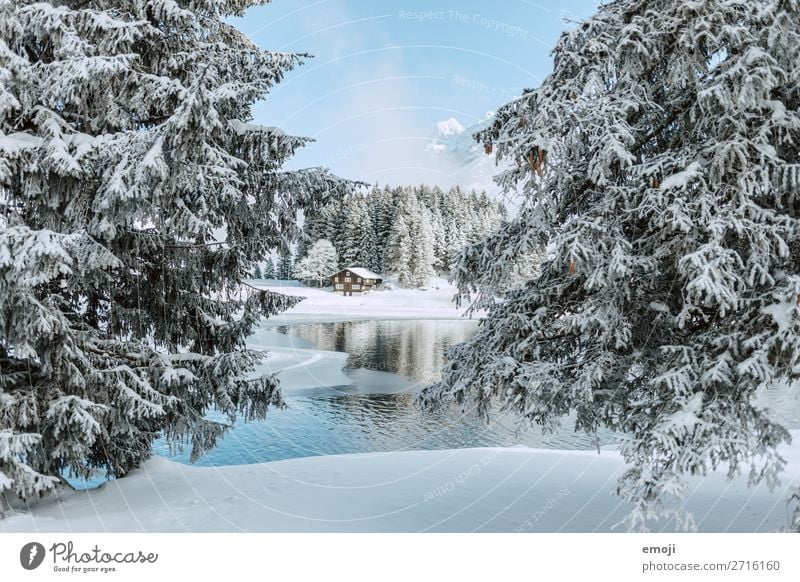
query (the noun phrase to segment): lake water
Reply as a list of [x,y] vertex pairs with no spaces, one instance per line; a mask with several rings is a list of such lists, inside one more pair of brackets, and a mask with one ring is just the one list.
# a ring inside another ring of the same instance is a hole
[[[318,455],[408,450],[521,445],[545,448],[589,449],[595,447],[589,436],[574,433],[569,422],[558,433],[545,435],[540,430],[521,425],[512,414],[494,413],[489,425],[480,420],[472,407],[449,404],[432,411],[421,411],[413,397],[418,389],[437,379],[449,347],[470,337],[477,329],[477,321],[393,320],[303,324],[268,328],[263,332],[290,335],[294,346],[348,352],[346,373],[355,382],[351,385],[286,393],[287,409],[270,411],[265,421],[239,424],[210,452],[197,461],[196,465],[213,466],[254,463]],[[164,443],[158,443],[157,453],[180,462],[188,462],[188,451],[172,455]]]

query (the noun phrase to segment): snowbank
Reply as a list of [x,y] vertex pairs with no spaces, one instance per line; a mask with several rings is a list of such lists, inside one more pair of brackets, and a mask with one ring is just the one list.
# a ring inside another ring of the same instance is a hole
[[[260,464],[212,468],[191,467],[155,457],[124,479],[107,483],[99,490],[61,492],[58,497],[33,506],[30,513],[21,513],[0,522],[0,532],[196,532],[241,531],[276,532],[468,532],[472,531],[577,532],[610,531],[625,515],[628,507],[611,492],[625,465],[615,452],[547,451],[519,447],[400,452],[312,457]],[[770,494],[764,487],[748,489],[744,478],[728,484],[722,474],[695,479],[685,507],[694,513],[701,532],[753,532],[777,530],[786,524],[785,488]],[[784,451],[789,461],[784,481],[800,482],[800,455],[796,449]],[[670,531],[671,525],[655,523],[651,529]]]
[[304,322],[320,322],[349,321],[371,319],[461,319],[464,311],[455,306],[453,298],[457,290],[444,279],[434,278],[425,289],[384,288],[359,296],[348,297],[335,293],[329,288],[320,288],[308,287],[294,281],[262,280],[255,280],[251,282],[253,286],[286,294],[305,297],[304,301],[284,313],[273,316],[268,321],[275,325]]

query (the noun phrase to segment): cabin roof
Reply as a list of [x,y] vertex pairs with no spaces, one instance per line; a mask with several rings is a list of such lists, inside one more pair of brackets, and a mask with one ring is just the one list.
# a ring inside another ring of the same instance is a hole
[[338,271],[331,276],[334,276],[346,270],[351,272],[355,274],[360,277],[367,279],[382,279],[381,276],[365,268],[359,267],[347,267]]

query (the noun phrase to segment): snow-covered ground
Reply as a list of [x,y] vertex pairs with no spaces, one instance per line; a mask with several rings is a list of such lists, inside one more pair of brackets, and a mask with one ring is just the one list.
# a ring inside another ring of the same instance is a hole
[[[484,448],[455,450],[401,452],[323,456],[260,464],[212,468],[190,467],[155,457],[126,478],[105,484],[101,489],[83,492],[64,492],[26,512],[0,522],[0,532],[183,532],[249,531],[270,532],[302,531],[368,532],[469,531],[580,532],[609,531],[625,516],[627,508],[611,491],[624,466],[615,452],[548,451],[524,448]],[[693,479],[686,508],[694,513],[699,530],[711,532],[750,532],[779,530],[788,519],[784,488],[771,494],[764,488],[748,489],[743,478],[729,485],[722,474]],[[800,481],[800,454],[787,448],[787,483]],[[656,523],[652,529],[672,531],[670,524]]]
[[324,288],[309,287],[294,281],[266,280],[255,280],[250,282],[255,286],[290,295],[301,296],[306,299],[288,311],[270,318],[269,322],[276,325],[305,322],[362,320],[367,319],[460,319],[463,314],[463,309],[458,309],[453,301],[456,289],[443,278],[433,278],[425,289],[384,288],[359,296],[346,297],[332,291],[330,287]]

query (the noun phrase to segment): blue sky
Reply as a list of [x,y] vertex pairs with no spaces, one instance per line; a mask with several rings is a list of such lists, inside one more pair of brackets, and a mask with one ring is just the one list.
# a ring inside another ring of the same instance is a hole
[[311,53],[315,57],[288,75],[253,112],[256,123],[276,125],[290,133],[317,139],[296,156],[289,167],[325,165],[341,176],[376,183],[448,183],[448,176],[425,149],[436,129],[436,122],[453,117],[467,127],[521,92],[524,87],[536,87],[552,68],[551,50],[561,31],[595,12],[596,0],[568,0],[558,3],[521,0],[484,1],[462,0],[417,1],[317,0],[275,0],[271,4],[250,9],[245,17],[232,22],[264,49]]

